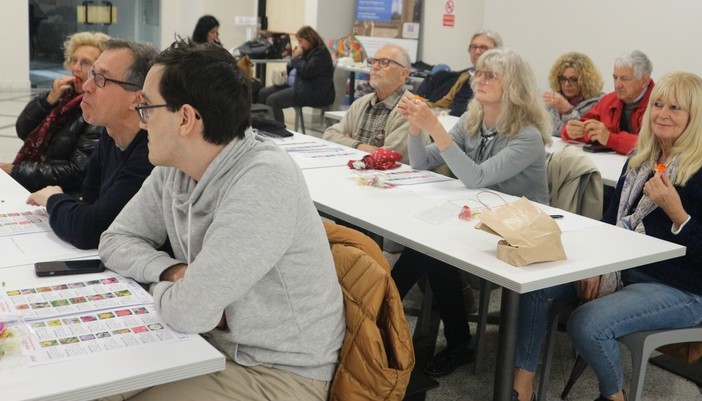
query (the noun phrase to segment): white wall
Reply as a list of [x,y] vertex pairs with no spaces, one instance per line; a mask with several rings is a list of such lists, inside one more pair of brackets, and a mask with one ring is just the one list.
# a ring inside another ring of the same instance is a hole
[[9,4],[3,3],[2,12],[0,12],[0,35],[4,38],[3,45],[3,55],[5,62],[0,63],[0,91],[26,90],[30,88],[29,73],[29,43],[28,4],[26,0],[12,0]]
[[220,40],[224,47],[228,49],[239,45],[245,41],[246,35],[246,27],[234,25],[235,16],[257,16],[257,0],[161,0],[161,48],[165,48],[173,42],[175,33],[181,36],[191,36],[198,19],[203,15],[208,14],[215,16],[220,21]]
[[355,8],[355,1],[347,0],[337,0],[335,4],[328,0],[305,0],[305,17],[304,24],[314,27],[326,41],[340,38],[346,36],[352,31]]
[[[431,64],[446,63],[454,69],[465,69],[470,62],[467,52],[468,41],[474,31],[484,28],[494,29],[502,35],[506,45],[520,51],[533,67],[540,85],[545,89],[550,66],[559,55],[568,51],[578,51],[588,54],[599,67],[606,83],[605,90],[610,91],[613,60],[620,53],[635,49],[645,52],[654,64],[654,80],[671,70],[684,70],[702,75],[702,58],[698,49],[702,33],[699,17],[702,13],[702,3],[698,0],[677,0],[673,3],[656,0],[542,0],[534,1],[512,0],[455,0],[455,27],[442,27],[445,0],[424,0],[424,9],[419,59]],[[257,0],[161,0],[161,48],[172,42],[174,33],[190,36],[198,17],[209,12],[221,20],[220,37],[225,47],[234,47],[245,40],[245,27],[234,26],[234,17],[240,15],[256,16]],[[28,9],[26,0],[5,0],[0,18],[0,34],[7,39],[3,46],[3,55],[11,62],[0,63],[0,90],[24,89],[29,87],[29,66]],[[315,26],[326,40],[340,37],[351,31],[355,5],[354,0],[292,0],[298,10],[285,20],[293,32],[304,24]]]
[[453,0],[455,7],[454,12],[455,20],[453,28],[442,26],[446,0],[424,0],[423,18],[422,22],[420,46],[417,59],[430,64],[437,64],[441,63],[449,65],[452,70],[460,70],[470,67],[470,58],[467,50],[472,34],[478,30],[491,27],[483,25],[484,3],[492,0]]
[[570,51],[578,51],[589,55],[598,67],[605,80],[605,92],[613,90],[612,78],[613,61],[619,54],[631,50],[641,50],[652,60],[654,80],[669,71],[681,70],[702,74],[702,57],[699,50],[699,43],[702,38],[702,24],[698,18],[702,13],[702,3],[698,0],[677,0],[673,2],[654,0],[593,0],[585,1],[563,0],[542,0],[534,1],[512,0],[485,0],[485,24],[501,33],[506,45],[516,49],[526,57],[534,69],[541,87],[546,89],[548,72],[553,62],[560,54]]

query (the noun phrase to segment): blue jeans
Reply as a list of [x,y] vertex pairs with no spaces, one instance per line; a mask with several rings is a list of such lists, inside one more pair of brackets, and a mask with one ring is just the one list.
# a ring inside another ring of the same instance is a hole
[[635,332],[650,330],[683,328],[698,325],[702,322],[702,296],[690,293],[657,282],[636,282],[649,280],[635,280],[635,282],[612,294],[584,304],[574,311],[568,323],[568,332],[575,349],[593,369],[598,379],[600,394],[604,396],[615,394],[623,388],[623,378],[619,348],[616,338]]
[[517,326],[517,340],[515,356],[515,367],[532,372],[536,371],[540,358],[540,354],[546,334],[551,300],[559,299],[571,302],[577,305],[579,300],[576,294],[575,287],[572,283],[568,283],[523,294],[520,298],[519,311]]

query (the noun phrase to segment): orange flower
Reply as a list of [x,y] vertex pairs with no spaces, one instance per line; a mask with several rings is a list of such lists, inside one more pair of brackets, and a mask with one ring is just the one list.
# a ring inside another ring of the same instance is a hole
[[658,164],[655,166],[655,170],[662,173],[666,171],[667,167],[665,164]]

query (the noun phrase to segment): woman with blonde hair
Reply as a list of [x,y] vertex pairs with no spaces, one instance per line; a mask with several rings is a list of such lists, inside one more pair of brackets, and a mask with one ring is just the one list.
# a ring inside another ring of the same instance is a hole
[[[572,314],[567,325],[570,338],[578,353],[593,369],[599,381],[599,400],[626,400],[620,354],[616,339],[631,333],[640,331],[691,327],[702,323],[702,193],[702,78],[687,72],[673,72],[664,76],[654,88],[648,102],[636,146],[625,167],[603,221],[630,230],[686,246],[687,251],[685,256],[641,266],[620,272],[623,288],[609,295],[598,297],[600,281],[599,276],[521,295],[517,338],[516,369],[514,387],[522,401],[532,398],[534,373],[538,364],[539,353],[545,334],[550,300],[556,298],[582,304]],[[597,250],[597,238],[587,245]]]
[[[539,97],[535,77],[529,64],[516,51],[505,48],[495,48],[484,53],[478,60],[472,84],[475,96],[455,126],[447,133],[432,111],[424,102],[409,96],[402,99],[399,107],[400,113],[410,122],[408,148],[411,166],[420,169],[433,169],[445,163],[456,177],[469,189],[487,188],[516,196],[524,196],[535,202],[549,204],[545,145],[551,142],[549,117]],[[428,375],[437,376],[448,374],[461,365],[472,362],[474,355],[469,346],[471,338],[464,304],[459,271],[451,266],[406,247],[391,272],[402,297],[426,270],[438,304],[439,312],[443,322],[447,346],[428,362],[424,370]],[[425,147],[420,135],[423,130],[433,138],[433,143]]]
[[0,163],[0,167],[29,191],[33,192],[51,185],[61,186],[68,193],[80,192],[88,160],[102,132],[102,127],[97,127],[89,124],[83,119],[80,105],[83,95],[83,84],[88,78],[88,73],[94,62],[104,49],[104,44],[110,38],[106,34],[98,32],[79,32],[70,36],[64,43],[64,66],[72,75],[57,78],[49,91],[38,95],[29,102],[17,119],[16,126],[17,136],[25,142],[12,163]]
[[551,91],[543,93],[542,97],[551,117],[553,128],[553,136],[560,137],[562,128],[569,120],[578,119],[588,111],[603,95],[603,80],[598,70],[592,61],[587,55],[575,51],[561,55],[555,62],[551,69],[548,80]]

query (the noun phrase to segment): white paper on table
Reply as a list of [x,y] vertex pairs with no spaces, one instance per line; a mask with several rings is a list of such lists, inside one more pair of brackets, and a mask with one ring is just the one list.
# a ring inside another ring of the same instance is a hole
[[36,262],[65,259],[73,259],[82,257],[97,256],[97,249],[87,250],[80,250],[57,237],[53,231],[7,236],[0,236],[0,268],[29,264]]

